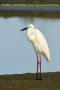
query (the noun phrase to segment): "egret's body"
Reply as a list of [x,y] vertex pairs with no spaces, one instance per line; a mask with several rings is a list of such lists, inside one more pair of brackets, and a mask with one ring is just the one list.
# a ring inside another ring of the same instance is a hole
[[[38,55],[38,54],[42,55],[40,54],[44,55],[47,61],[50,61],[50,55],[48,46],[45,38],[43,34],[37,29],[34,29],[36,28],[32,25],[29,25],[29,26],[21,30],[22,31],[27,29],[28,30],[27,33],[28,39],[33,45],[36,52],[37,60],[37,77],[38,75],[38,66],[40,63],[40,74],[41,74],[41,57],[40,55],[40,60],[39,62]],[[41,79],[41,75],[40,75],[40,79]]]
[[43,35],[38,29],[33,29],[35,30],[31,29],[28,29],[27,36],[28,34],[28,39],[33,45],[36,52],[41,54],[45,56],[47,58],[45,59],[49,61],[50,59],[49,49],[46,41],[44,36]]

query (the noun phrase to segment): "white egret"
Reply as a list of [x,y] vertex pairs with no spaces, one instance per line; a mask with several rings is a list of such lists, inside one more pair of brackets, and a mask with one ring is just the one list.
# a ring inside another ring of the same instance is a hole
[[[48,45],[44,36],[40,31],[41,30],[35,29],[34,25],[30,24],[32,25],[29,25],[25,28],[20,31],[28,30],[27,33],[28,39],[32,44],[34,47],[36,53],[37,61],[37,70],[36,81],[38,78],[38,67],[40,63],[40,78],[39,78],[41,81],[41,53],[44,57],[45,56],[46,59],[49,63],[50,59],[50,54],[49,50]],[[39,58],[38,56],[39,54]],[[40,59],[40,60],[39,61],[39,59]]]

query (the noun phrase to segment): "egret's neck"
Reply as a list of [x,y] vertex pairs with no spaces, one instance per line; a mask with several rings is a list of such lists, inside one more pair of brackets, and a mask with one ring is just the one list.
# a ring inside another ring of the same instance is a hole
[[28,30],[28,34],[31,35],[34,33],[34,28],[29,28]]
[[28,36],[28,40],[31,42],[33,42],[34,38],[34,29],[30,29],[29,27],[27,34]]

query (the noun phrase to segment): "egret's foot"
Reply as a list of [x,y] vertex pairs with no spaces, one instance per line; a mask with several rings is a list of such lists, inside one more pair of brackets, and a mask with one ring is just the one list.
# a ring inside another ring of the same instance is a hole
[[44,80],[41,78],[39,78],[39,80]]
[[38,78],[35,79],[38,80]]
[[36,80],[44,80],[41,78],[36,78]]

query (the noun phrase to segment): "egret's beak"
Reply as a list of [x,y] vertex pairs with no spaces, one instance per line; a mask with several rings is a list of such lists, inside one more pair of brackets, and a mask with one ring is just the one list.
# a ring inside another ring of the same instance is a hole
[[23,31],[28,29],[28,27],[27,27],[25,28],[24,28],[21,30],[19,31]]

